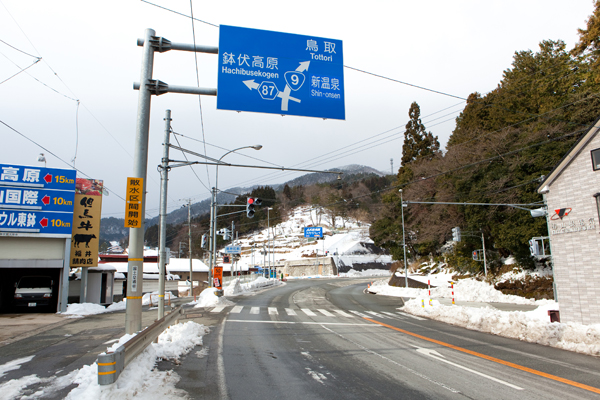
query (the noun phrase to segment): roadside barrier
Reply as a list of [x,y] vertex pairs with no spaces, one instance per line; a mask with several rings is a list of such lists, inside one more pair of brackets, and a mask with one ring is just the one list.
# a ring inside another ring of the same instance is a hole
[[116,382],[123,369],[137,356],[144,351],[149,344],[157,340],[158,336],[167,328],[171,325],[178,323],[178,319],[183,318],[184,311],[181,305],[174,310],[162,318],[158,320],[112,352],[99,354],[97,359],[98,371],[98,381],[99,385],[108,385]]
[[430,280],[428,280],[428,292],[429,302],[429,306],[433,305],[432,304],[431,295],[430,284]]

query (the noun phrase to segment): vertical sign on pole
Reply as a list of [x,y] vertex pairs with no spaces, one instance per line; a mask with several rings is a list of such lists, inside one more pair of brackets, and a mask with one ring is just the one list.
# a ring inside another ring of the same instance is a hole
[[143,184],[144,178],[136,178],[128,177],[127,180],[126,200],[125,221],[125,227],[132,228],[140,228],[142,224],[142,212]]
[[98,254],[102,200],[103,181],[94,179],[76,178],[75,208],[74,208],[72,242],[70,260],[71,267],[96,267],[98,264]]
[[214,287],[218,290],[222,290],[223,267],[219,266],[215,266],[213,269],[213,273]]

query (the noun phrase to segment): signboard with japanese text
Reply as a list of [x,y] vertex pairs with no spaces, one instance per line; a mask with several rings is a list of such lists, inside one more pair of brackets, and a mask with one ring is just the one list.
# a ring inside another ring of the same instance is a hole
[[241,254],[241,246],[231,245],[225,247],[223,252],[227,254]]
[[98,252],[99,244],[103,181],[99,180],[81,178],[77,178],[76,183],[75,204],[73,218],[73,225],[70,258],[70,264],[72,268],[83,267],[96,267],[98,264]]
[[75,191],[76,170],[58,169],[40,167],[0,164],[0,186],[30,187],[34,187],[57,190]]
[[142,209],[143,187],[143,178],[128,177],[127,180],[126,201],[125,220],[124,227],[135,228],[141,228],[143,219]]
[[345,120],[343,61],[343,49],[341,40],[221,25],[219,43],[219,60],[217,98],[217,109],[226,110],[258,112]]
[[215,266],[213,269],[213,286],[219,290],[223,290],[222,289],[223,267]]
[[0,164],[0,236],[16,236],[71,237],[72,228],[76,170],[71,170],[29,166]]
[[321,227],[305,227],[304,230],[304,237],[309,238],[319,237],[323,237],[323,228]]
[[75,192],[67,191],[50,190],[34,188],[25,188],[0,186],[0,207],[4,209],[20,209],[68,212],[72,212],[74,205]]

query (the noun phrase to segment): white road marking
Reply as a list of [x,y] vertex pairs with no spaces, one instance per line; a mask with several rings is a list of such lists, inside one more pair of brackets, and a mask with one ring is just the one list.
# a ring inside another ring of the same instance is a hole
[[[413,374],[454,393],[460,393],[460,391],[435,380],[409,367],[389,358],[370,349],[348,338],[343,335],[328,328],[323,326],[324,329],[332,333],[353,344],[364,351],[371,354],[379,357],[391,363],[400,367]],[[378,325],[377,323],[372,325]]]
[[259,314],[260,310],[260,308],[258,307],[251,307],[250,314]]
[[289,308],[285,308],[286,313],[290,316],[295,316],[297,315],[295,311],[294,310]]
[[379,318],[386,319],[390,319],[390,317],[382,315],[376,312],[372,311],[366,311],[366,313],[370,314]]
[[326,376],[319,372],[312,371],[310,368],[306,367],[305,368],[310,376],[318,382],[322,384],[324,384],[323,380],[326,380],[327,378]]
[[357,311],[352,310],[348,310],[352,313],[361,317],[365,318],[369,318],[369,316],[365,314],[361,313]]
[[308,322],[296,321],[298,322],[290,321],[282,321],[262,320],[256,321],[258,320],[234,320],[228,319],[227,322],[252,323],[280,324],[296,324],[319,325],[327,325],[350,326],[373,327],[384,327],[381,325],[370,323],[342,323],[330,322],[332,323],[326,322],[314,322],[312,321]]
[[311,316],[316,316],[316,314],[310,310],[305,308],[301,309],[306,315]]
[[390,312],[388,312],[382,311],[382,313],[395,318],[402,320],[407,319],[403,317],[392,313]]
[[222,311],[226,306],[222,305],[218,306],[217,306],[211,310],[211,313],[218,313]]
[[426,318],[424,318],[416,316],[409,314],[403,312],[397,311],[397,314],[399,314],[403,316],[408,317],[421,321],[426,320]]
[[235,306],[235,308],[234,306],[230,312],[231,313],[240,313],[242,311],[243,307],[244,306]]
[[353,317],[353,315],[351,315],[341,310],[333,310],[337,313],[345,317]]
[[416,352],[427,355],[435,359],[464,370],[488,379],[496,382],[510,387],[517,390],[525,390],[518,386],[511,384],[507,382],[493,377],[471,369],[461,365],[454,363],[450,361],[446,360],[444,356],[436,351],[431,349],[422,348],[418,348]]
[[225,317],[221,322],[219,332],[217,344],[217,376],[219,393],[221,399],[227,399],[229,398],[227,390],[226,377],[223,358],[223,340],[224,328],[227,317]]
[[278,315],[278,311],[277,308],[273,307],[268,307],[268,314],[273,315]]
[[324,315],[328,317],[333,317],[335,316],[326,310],[322,309],[318,309],[318,311],[322,313]]

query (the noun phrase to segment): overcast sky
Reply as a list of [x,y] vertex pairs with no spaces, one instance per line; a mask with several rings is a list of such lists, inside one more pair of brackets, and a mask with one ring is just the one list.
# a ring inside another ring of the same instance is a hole
[[[0,164],[38,165],[38,153],[46,153],[48,167],[63,168],[75,167],[90,177],[104,180],[111,194],[103,199],[103,216],[123,217],[126,177],[132,175],[138,94],[131,85],[140,78],[141,48],[135,45],[147,27],[173,42],[193,43],[193,27],[197,44],[218,46],[220,24],[343,40],[344,65],[447,94],[434,93],[350,69],[344,68],[346,120],[335,120],[216,110],[216,97],[170,94],[152,98],[148,170],[147,216],[158,215],[159,177],[156,167],[161,160],[165,109],[172,109],[173,130],[192,139],[179,137],[182,147],[204,154],[203,134],[207,143],[207,156],[218,158],[235,147],[258,144],[265,146],[259,151],[246,149],[223,160],[241,164],[272,165],[322,170],[357,163],[390,173],[390,158],[398,171],[403,135],[411,102],[418,101],[425,126],[445,144],[455,125],[454,119],[465,105],[461,99],[476,91],[484,94],[496,87],[516,50],[537,50],[541,39],[563,39],[571,49],[577,40],[577,28],[582,28],[593,9],[593,0],[380,1],[354,3],[345,1],[193,1],[193,16],[198,19],[192,27],[190,1],[155,0],[151,3],[185,14],[179,15],[143,1],[96,1],[0,0],[0,40],[0,88],[0,120],[14,131],[0,123]],[[179,208],[187,197],[197,201],[207,198],[215,180],[214,167],[197,166],[173,169],[169,181],[169,209]],[[173,85],[197,86],[196,63],[193,53],[173,51],[155,55],[153,77]],[[219,171],[219,188],[282,183],[301,174],[221,167]],[[197,54],[200,87],[216,88],[219,62],[217,55]],[[35,62],[34,56],[43,60],[8,80],[11,76]],[[172,150],[171,158],[184,159]]]

